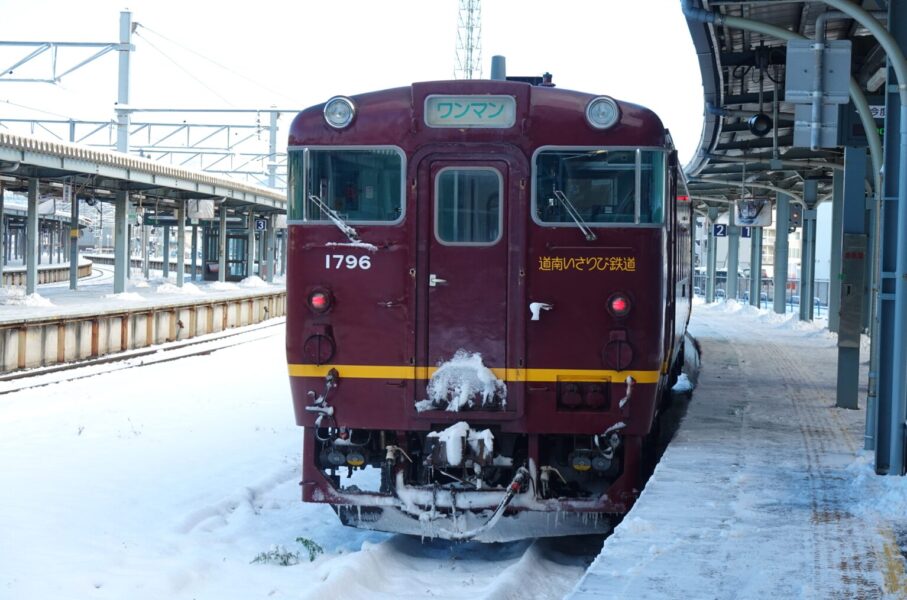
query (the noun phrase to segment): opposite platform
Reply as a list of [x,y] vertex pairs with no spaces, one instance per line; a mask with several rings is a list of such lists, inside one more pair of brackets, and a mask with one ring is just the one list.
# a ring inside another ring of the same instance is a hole
[[[787,317],[732,303],[695,306],[690,330],[702,345],[701,370],[688,413],[634,508],[606,541],[603,550],[569,597],[577,599],[628,598],[740,599],[791,598],[907,598],[904,559],[899,545],[907,536],[907,484],[902,477],[875,477],[871,467],[872,453],[863,451],[865,412],[835,408],[837,338],[817,324],[797,322]],[[860,365],[865,388],[866,360]]]
[[282,282],[268,284],[255,276],[237,283],[223,282],[187,282],[181,287],[161,277],[131,279],[125,293],[113,294],[112,267],[94,265],[91,277],[80,280],[78,290],[69,290],[68,282],[40,285],[36,294],[26,295],[22,287],[0,287],[0,377],[7,377],[7,373],[92,359],[169,342],[185,340],[286,315],[286,289]]

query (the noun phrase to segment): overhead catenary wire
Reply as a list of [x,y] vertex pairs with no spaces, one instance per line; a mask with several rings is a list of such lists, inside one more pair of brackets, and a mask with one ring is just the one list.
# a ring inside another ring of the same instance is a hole
[[153,49],[170,62],[177,68],[185,73],[192,79],[226,103],[231,106],[234,106],[229,99],[218,92],[184,67],[180,63],[157,46],[146,37],[141,35],[136,31],[135,33],[136,37],[140,37]]
[[[292,98],[286,94],[272,88],[225,65],[193,49],[154,30],[143,24],[137,23],[138,27],[147,31],[163,39],[227,72],[253,84],[270,93],[278,95],[288,100],[296,102],[297,98]],[[151,43],[147,37],[140,35],[137,30],[136,35]]]

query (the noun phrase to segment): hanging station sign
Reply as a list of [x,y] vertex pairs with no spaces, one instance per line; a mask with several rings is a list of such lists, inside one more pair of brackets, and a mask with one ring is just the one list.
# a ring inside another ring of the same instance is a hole
[[765,227],[772,225],[772,219],[771,202],[765,198],[744,198],[736,202],[735,224],[739,226],[756,227]]

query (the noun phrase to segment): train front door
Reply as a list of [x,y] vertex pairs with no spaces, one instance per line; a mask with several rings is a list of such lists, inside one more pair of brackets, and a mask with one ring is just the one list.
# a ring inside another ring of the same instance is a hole
[[485,367],[497,370],[498,378],[504,379],[503,371],[507,360],[508,325],[507,310],[508,252],[508,214],[507,197],[509,170],[507,162],[499,160],[456,160],[444,159],[423,162],[423,181],[427,180],[419,205],[428,208],[428,255],[426,297],[427,364],[433,367],[450,360],[461,350],[469,356],[479,353]]

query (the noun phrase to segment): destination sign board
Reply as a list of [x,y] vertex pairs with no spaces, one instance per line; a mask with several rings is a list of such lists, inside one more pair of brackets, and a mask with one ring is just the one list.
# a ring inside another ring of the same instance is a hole
[[426,98],[424,115],[425,123],[430,127],[473,128],[508,128],[514,126],[516,119],[516,102],[514,97],[503,95],[431,95]]

